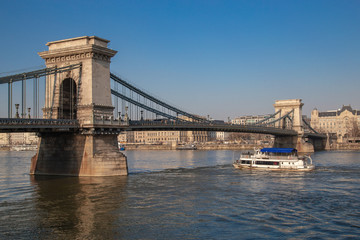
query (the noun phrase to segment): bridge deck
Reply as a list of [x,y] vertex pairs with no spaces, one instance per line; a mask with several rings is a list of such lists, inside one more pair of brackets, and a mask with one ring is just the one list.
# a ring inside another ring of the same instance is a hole
[[59,119],[30,119],[0,118],[0,132],[41,132],[74,131],[88,131],[90,130],[97,133],[108,132],[118,133],[122,131],[208,131],[231,132],[257,133],[262,134],[268,134],[278,136],[296,136],[297,132],[293,130],[270,127],[265,127],[250,125],[220,124],[199,123],[193,122],[176,122],[166,121],[162,122],[156,121],[131,121],[127,123],[126,122],[112,121],[96,121],[91,124],[84,124],[81,127],[77,120]]
[[80,128],[77,120],[57,119],[32,119],[4,118],[0,118],[0,132],[6,133],[9,132],[56,132],[73,131]]
[[143,122],[139,121],[135,122],[132,121],[129,126],[127,130],[140,131],[167,131],[171,130],[176,131],[208,131],[231,132],[258,133],[263,134],[278,135],[285,136],[283,135],[292,136],[296,136],[297,132],[293,130],[275,128],[271,127],[265,127],[250,125],[225,124],[219,124],[197,123],[185,123],[181,122],[177,123],[170,122],[170,123],[147,122]]

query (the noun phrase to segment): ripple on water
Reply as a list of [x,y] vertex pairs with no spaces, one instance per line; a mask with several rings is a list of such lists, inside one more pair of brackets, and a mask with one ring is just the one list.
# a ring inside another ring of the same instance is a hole
[[27,175],[31,154],[27,157],[19,153],[3,154],[0,166],[0,239],[46,239],[50,237],[57,239],[97,239],[101,238],[112,239],[265,239],[273,238],[298,239],[316,238],[321,239],[332,239],[357,238],[360,234],[360,204],[358,200],[360,193],[359,159],[360,153],[325,152],[315,153],[312,157],[317,168],[310,172],[283,172],[240,170],[232,168],[233,151],[224,151],[160,152],[138,151],[140,152],[127,152],[131,174],[127,177],[93,178],[31,178]]

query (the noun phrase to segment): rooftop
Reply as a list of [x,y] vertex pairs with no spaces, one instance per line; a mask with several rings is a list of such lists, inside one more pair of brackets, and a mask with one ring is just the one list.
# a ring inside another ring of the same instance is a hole
[[319,112],[319,117],[324,117],[337,116],[341,114],[342,112],[347,111],[348,111],[355,115],[360,115],[360,111],[358,110],[353,110],[351,106],[352,105],[345,106],[347,105],[343,105],[341,109],[337,110],[332,110],[324,112]]

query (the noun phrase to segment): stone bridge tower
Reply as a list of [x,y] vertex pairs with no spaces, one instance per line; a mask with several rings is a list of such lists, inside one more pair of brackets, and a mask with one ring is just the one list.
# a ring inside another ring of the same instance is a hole
[[[301,134],[302,132],[303,134],[302,112],[302,108],[303,104],[301,99],[291,99],[289,100],[279,100],[275,101],[274,108],[275,108],[275,112],[280,111],[280,117],[281,117],[287,114],[292,111],[294,112],[290,114],[292,118],[292,129],[296,131]],[[285,121],[281,121],[277,123],[277,127],[284,127]]]
[[[280,111],[280,117],[284,116],[288,113],[292,111],[291,115],[292,119],[292,129],[297,132],[297,136],[292,137],[286,136],[278,136],[275,138],[274,147],[289,147],[296,148],[300,152],[309,153],[314,152],[314,146],[310,143],[304,137],[304,132],[302,116],[302,108],[303,104],[301,99],[291,99],[287,100],[279,100],[275,101],[274,108],[275,108],[275,112]],[[285,128],[285,121],[279,121],[277,127]]]
[[103,115],[109,117],[113,114],[113,108],[111,100],[110,81],[110,59],[118,52],[107,48],[108,40],[102,39],[94,36],[90,37],[81,37],[51,42],[45,44],[49,47],[48,51],[38,53],[45,61],[47,68],[57,67],[58,68],[76,64],[81,64],[81,68],[77,68],[73,70],[66,72],[48,76],[46,82],[46,95],[44,113],[45,118],[78,119],[80,124],[89,123],[90,118],[93,114],[98,115]]
[[52,133],[41,133],[37,154],[33,157],[30,173],[35,174],[90,176],[127,175],[126,157],[118,151],[117,134],[101,133],[90,130],[95,128],[95,119],[100,116],[107,119],[113,116],[113,108],[111,100],[110,77],[110,60],[117,52],[106,47],[109,41],[95,36],[86,36],[51,42],[46,44],[49,49],[38,54],[45,60],[47,68],[59,68],[77,64],[81,66],[65,72],[61,72],[47,76],[45,97],[44,118],[61,119],[78,119],[80,129],[76,132]]

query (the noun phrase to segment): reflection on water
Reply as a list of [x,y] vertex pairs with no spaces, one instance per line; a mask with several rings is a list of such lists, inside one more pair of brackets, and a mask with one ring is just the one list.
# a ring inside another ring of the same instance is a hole
[[91,177],[84,178],[60,177],[50,177],[38,176],[36,177],[31,177],[31,181],[37,195],[36,201],[34,202],[37,214],[39,216],[37,220],[38,230],[44,234],[55,235],[62,239],[75,239],[104,238],[110,239],[115,237],[116,233],[114,231],[113,225],[116,219],[112,212],[116,209],[121,208],[125,195],[123,194],[127,179],[126,177],[95,178]]
[[128,159],[128,167],[130,173],[145,172],[149,172],[160,171],[166,169],[189,168],[202,167],[209,166],[213,166],[232,163],[235,157],[238,157],[240,153],[239,151],[197,151],[190,150],[168,151],[154,151],[138,150],[136,151],[126,151],[126,155]]
[[317,168],[310,172],[290,172],[234,169],[231,164],[234,158],[239,157],[240,152],[226,151],[126,151],[131,175],[124,177],[86,177],[82,178],[64,177],[36,177],[28,175],[31,152],[0,152],[0,239],[267,239],[271,238],[290,239],[306,239],[310,238],[325,239],[354,239],[360,237],[360,152],[320,152],[311,156]]

